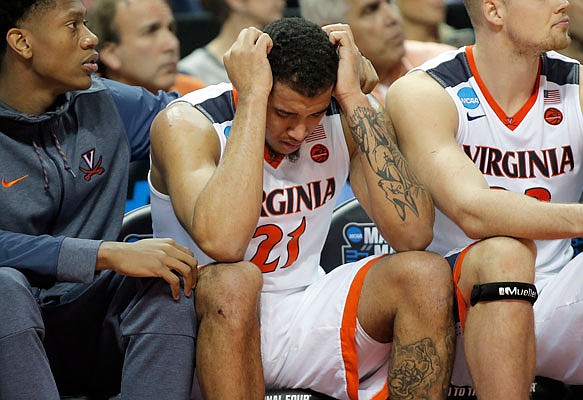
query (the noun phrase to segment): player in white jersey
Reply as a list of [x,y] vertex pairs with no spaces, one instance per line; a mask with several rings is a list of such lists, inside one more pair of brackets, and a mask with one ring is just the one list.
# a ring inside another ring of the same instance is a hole
[[[433,202],[408,169],[378,110],[372,107],[360,86],[361,69],[365,66],[347,25],[331,25],[323,29],[300,18],[286,18],[268,25],[263,33],[253,28],[243,30],[224,60],[232,83],[212,86],[186,96],[159,115],[152,127],[152,167],[150,175],[154,229],[190,246],[207,264],[199,270],[194,302],[199,320],[197,351],[197,375],[204,399],[246,398],[260,399],[268,388],[308,388],[341,399],[405,398],[446,399],[453,353],[453,333],[451,273],[443,257],[422,251],[432,238]],[[326,275],[319,266],[320,254],[329,228],[334,204],[349,173],[357,196],[397,254],[374,257],[340,267]]]
[[[583,118],[582,109],[581,65],[552,51],[567,46],[569,20],[566,14],[569,2],[562,0],[465,0],[476,34],[476,44],[436,58],[402,79],[387,94],[387,111],[394,125],[402,151],[432,195],[438,209],[431,248],[452,258],[460,321],[465,324],[464,339],[465,358],[479,399],[527,399],[535,373],[574,384],[583,384],[583,263],[581,256],[574,259],[569,239],[583,235],[583,205],[577,203],[582,191]],[[419,119],[419,109],[425,112]]]

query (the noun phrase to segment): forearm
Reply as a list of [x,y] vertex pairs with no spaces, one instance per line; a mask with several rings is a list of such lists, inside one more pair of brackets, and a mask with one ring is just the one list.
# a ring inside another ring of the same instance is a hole
[[477,239],[501,235],[536,240],[546,240],[570,238],[583,236],[583,204],[576,203],[568,204],[551,203],[540,201],[522,194],[501,190],[483,189],[475,191],[468,195],[462,195],[457,201],[451,201],[446,205],[437,204],[438,207],[443,208],[453,221],[460,226],[469,237]]
[[219,261],[237,261],[241,259],[255,229],[261,211],[263,178],[263,158],[265,142],[265,112],[257,112],[257,110],[265,110],[267,99],[259,97],[240,98],[236,114],[223,155],[216,169],[198,198],[194,210],[192,228],[192,234],[199,246],[210,256]]
[[362,175],[365,181],[368,194],[368,212],[393,248],[400,250],[423,249],[431,242],[434,214],[433,204],[429,194],[419,182],[411,170],[398,148],[392,132],[392,126],[385,121],[382,114],[377,112],[365,102],[356,102],[350,108],[345,106],[347,120],[352,136],[358,147],[362,161]]
[[46,235],[34,236],[0,230],[0,267],[8,267],[17,269],[26,275],[33,286],[46,286],[57,281],[76,282],[90,282],[93,278],[95,270],[95,258],[100,241],[58,237],[54,237]]

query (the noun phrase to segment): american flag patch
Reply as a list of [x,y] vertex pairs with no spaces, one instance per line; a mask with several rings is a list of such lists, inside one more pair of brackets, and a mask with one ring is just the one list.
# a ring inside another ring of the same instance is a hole
[[320,124],[318,125],[317,125],[313,132],[309,135],[307,137],[305,140],[307,142],[311,142],[319,140],[322,140],[326,138],[326,134],[324,129],[322,125]]
[[557,104],[561,102],[560,94],[559,90],[553,89],[555,90],[544,90],[544,104]]

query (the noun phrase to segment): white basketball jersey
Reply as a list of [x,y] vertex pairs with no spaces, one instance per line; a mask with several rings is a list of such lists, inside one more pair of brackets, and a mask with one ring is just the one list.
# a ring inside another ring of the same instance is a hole
[[[518,113],[511,117],[506,116],[485,87],[477,71],[473,58],[472,47],[467,47],[441,55],[419,67],[440,83],[451,97],[457,107],[459,121],[456,140],[481,171],[491,188],[512,191],[529,195],[543,201],[562,203],[578,202],[582,191],[583,119],[579,96],[580,63],[554,52],[549,52],[541,55],[539,80],[530,98]],[[537,281],[555,273],[571,259],[573,252],[569,240],[537,241]],[[438,211],[434,228],[434,239],[429,249],[444,255],[456,252],[473,242],[454,223]]]
[[[306,139],[299,151],[299,157],[294,163],[286,157],[277,163],[264,162],[263,202],[257,227],[246,251],[245,260],[250,260],[263,271],[264,291],[282,290],[307,286],[324,273],[319,265],[321,252],[327,235],[336,201],[348,176],[350,159],[341,124],[339,105],[333,100],[320,124]],[[224,83],[203,88],[176,100],[190,103],[212,122],[221,145],[221,157],[226,144],[236,110],[236,95],[231,84]],[[154,235],[158,237],[170,237],[193,250],[201,265],[212,261],[195,244],[176,218],[169,197],[158,192],[150,185]],[[194,136],[197,132],[183,132]]]

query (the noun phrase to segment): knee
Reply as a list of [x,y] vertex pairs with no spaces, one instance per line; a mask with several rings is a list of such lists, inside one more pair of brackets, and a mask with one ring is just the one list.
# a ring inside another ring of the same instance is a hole
[[400,296],[404,298],[410,298],[412,294],[421,301],[427,300],[433,304],[450,304],[453,298],[453,281],[451,268],[445,259],[439,255],[428,251],[410,251],[412,252],[396,253],[400,258],[394,269],[394,281],[392,287],[397,287],[400,292]]
[[0,325],[0,338],[29,328],[43,329],[42,317],[36,301],[32,293],[32,289],[24,275],[15,269],[4,267],[0,269],[0,320],[3,321]]
[[415,258],[412,263],[412,270],[409,278],[413,287],[417,289],[421,297],[429,297],[435,303],[451,304],[453,297],[453,279],[451,267],[443,257],[435,253],[429,252],[415,252]]
[[[495,237],[484,240],[475,245],[475,254],[472,254],[469,267],[475,269],[478,282],[482,283],[508,281],[516,281],[530,283],[534,283],[534,277],[536,253],[536,246],[533,241],[524,239],[518,239],[507,237]],[[473,247],[470,251],[474,251]]]
[[261,271],[253,264],[249,262],[241,262],[230,264],[214,264],[207,266],[200,272],[195,294],[195,308],[199,318],[205,315],[220,315],[226,318],[235,318],[239,316],[257,315],[258,302],[263,282]]

